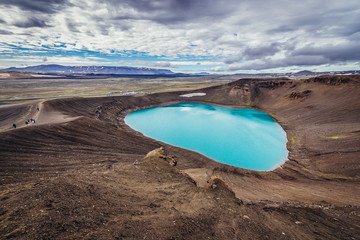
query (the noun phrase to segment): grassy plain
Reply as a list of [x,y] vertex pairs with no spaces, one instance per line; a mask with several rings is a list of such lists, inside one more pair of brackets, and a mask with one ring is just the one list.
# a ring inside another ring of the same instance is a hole
[[142,78],[138,77],[134,78],[116,78],[112,77],[96,78],[66,78],[60,77],[58,78],[16,78],[0,79],[0,103],[3,104],[18,102],[28,101],[36,99],[45,99],[81,96],[88,97],[95,96],[110,96],[121,95],[127,92],[145,93],[146,94],[153,93],[189,90],[193,90],[225,83],[233,79],[228,79],[212,77],[188,77],[166,78],[153,78],[148,77]]

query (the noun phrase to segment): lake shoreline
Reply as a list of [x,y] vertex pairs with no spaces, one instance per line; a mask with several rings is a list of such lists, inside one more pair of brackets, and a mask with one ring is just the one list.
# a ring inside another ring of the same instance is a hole
[[[257,110],[246,108],[228,108],[205,104],[187,102],[163,107],[145,109],[130,113],[124,119],[125,123],[133,129],[152,139],[163,142],[197,152],[215,161],[232,166],[259,171],[271,171],[278,167],[284,163],[283,159],[287,159],[288,152],[286,149],[286,157],[282,156],[283,154],[282,148],[277,142],[279,138],[283,139],[282,134],[286,137],[286,133],[275,120],[265,113]],[[251,111],[255,114],[262,114],[272,120],[271,123],[262,121],[268,121],[253,116]],[[253,129],[252,138],[247,138],[249,129],[253,124],[257,124],[257,129]],[[201,144],[208,139],[217,139],[218,137],[225,141],[218,142],[210,141],[206,144]],[[207,129],[212,129],[212,131],[196,132],[199,127]],[[236,135],[231,132],[226,133],[226,129],[230,130],[230,127],[232,131],[237,129]],[[269,155],[270,150],[273,155],[276,151],[276,156],[280,154],[279,158]],[[212,107],[212,111],[206,113],[207,106]],[[262,149],[256,149],[262,140]],[[266,152],[266,155],[258,156],[260,152]],[[249,148],[254,148],[253,153],[249,153]],[[192,130],[184,134],[189,126]],[[245,142],[248,147],[246,148],[242,147]],[[221,123],[217,120],[221,116]],[[176,135],[176,140],[171,137]],[[238,112],[235,116],[233,111]],[[239,113],[242,117],[236,116]],[[279,134],[278,138],[273,137]],[[286,146],[286,140],[283,144]],[[186,107],[186,111],[182,110]],[[208,126],[211,122],[212,126]],[[220,155],[222,151],[224,155]]]

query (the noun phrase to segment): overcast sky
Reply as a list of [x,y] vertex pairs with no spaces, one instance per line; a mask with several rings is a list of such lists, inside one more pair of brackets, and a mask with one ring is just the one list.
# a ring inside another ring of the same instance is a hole
[[165,68],[177,72],[199,72],[203,71],[216,73],[267,72],[281,72],[307,70],[317,71],[330,70],[358,70],[360,66],[360,0],[303,0],[299,1],[281,0],[0,0],[0,68],[15,66],[19,67],[43,64],[127,66]]

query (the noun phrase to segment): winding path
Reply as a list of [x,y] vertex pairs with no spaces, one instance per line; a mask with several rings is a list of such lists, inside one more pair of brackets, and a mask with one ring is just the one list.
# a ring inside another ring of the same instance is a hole
[[[8,121],[1,129],[0,127],[0,132],[10,131],[10,130],[14,129],[12,125],[13,125],[14,122],[17,126],[17,130],[19,128],[27,127],[32,127],[47,124],[54,124],[67,122],[72,121],[80,117],[73,117],[66,115],[61,112],[57,111],[51,111],[53,110],[47,111],[44,107],[44,102],[46,101],[40,101],[42,102],[38,102],[30,104],[30,107],[27,113],[18,116],[15,118],[17,119],[12,122]],[[25,123],[26,119],[29,119],[32,118],[36,120],[35,123],[33,123],[29,122],[28,126]],[[36,109],[39,108],[39,110]]]

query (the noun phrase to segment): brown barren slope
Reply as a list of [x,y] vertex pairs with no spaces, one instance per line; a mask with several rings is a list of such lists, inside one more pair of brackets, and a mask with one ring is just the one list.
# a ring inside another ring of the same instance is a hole
[[[155,94],[136,97],[129,96],[105,98],[78,98],[47,101],[42,104],[38,124],[16,129],[2,128],[0,135],[0,184],[0,239],[356,239],[360,234],[360,189],[359,185],[360,115],[359,89],[360,80],[359,76],[324,76],[300,81],[281,79],[240,80],[222,86],[203,89],[196,92],[205,92],[207,96],[187,98],[178,97],[185,92]],[[157,142],[134,131],[124,124],[123,117],[128,113],[137,109],[171,104],[185,101],[192,101],[240,107],[253,107],[270,113],[286,130],[288,137],[289,160],[276,170],[269,172],[257,172],[224,165],[193,152]],[[13,119],[22,119],[31,106],[24,105],[16,116],[10,107],[0,113],[3,127],[10,124],[9,115]],[[164,146],[165,151],[157,148]]]

